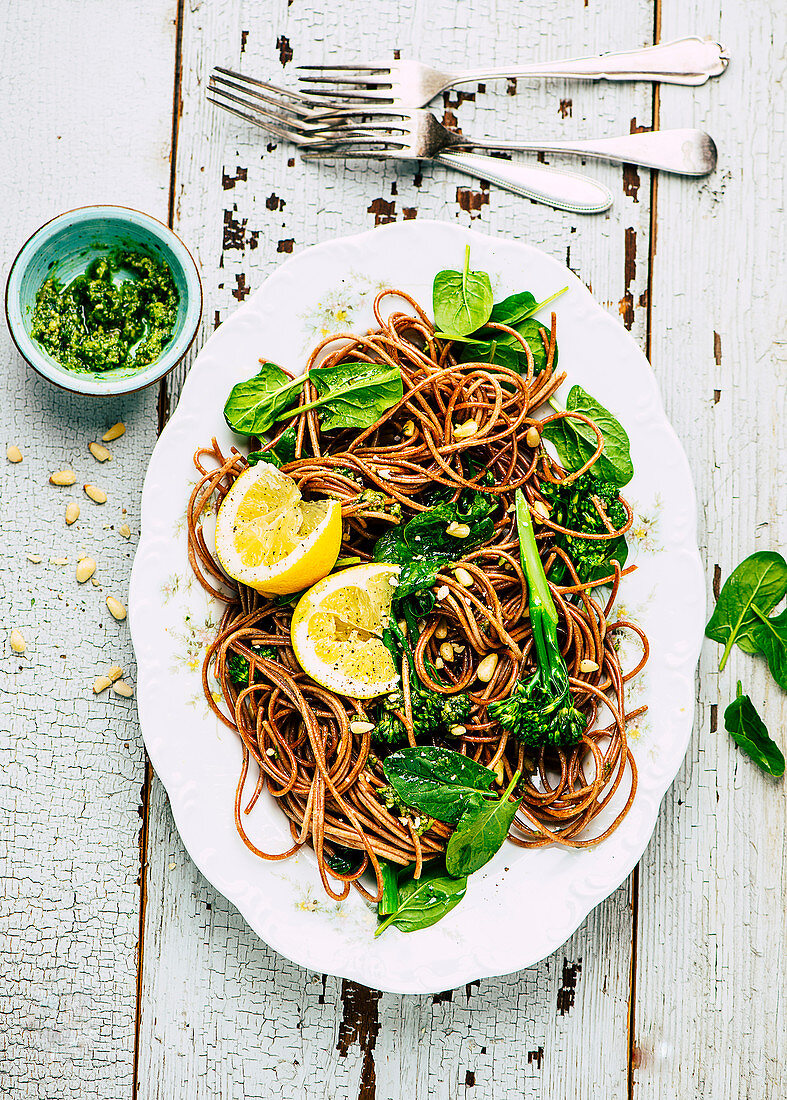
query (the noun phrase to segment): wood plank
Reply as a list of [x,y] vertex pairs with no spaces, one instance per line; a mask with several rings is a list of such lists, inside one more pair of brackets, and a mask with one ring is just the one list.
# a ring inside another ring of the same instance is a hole
[[[155,392],[102,401],[72,398],[36,376],[14,351],[5,325],[0,327],[2,448],[15,441],[25,454],[21,465],[6,464],[0,510],[4,549],[0,579],[3,631],[0,683],[2,862],[4,889],[0,910],[0,1093],[11,1100],[40,1096],[110,1100],[129,1096],[133,1081],[139,893],[138,812],[144,760],[133,703],[115,696],[92,696],[93,677],[114,660],[134,676],[128,627],[110,618],[103,603],[108,592],[124,600],[138,527],[141,487],[146,458],[155,438]],[[166,219],[173,48],[172,11],[153,0],[123,6],[104,0],[85,5],[45,3],[3,5],[0,15],[0,100],[5,135],[0,183],[0,266],[5,273],[22,243],[40,224],[63,210],[95,202],[128,204]],[[86,445],[121,418],[129,430],[113,447],[114,461],[98,468]],[[82,547],[98,560],[97,586],[78,586],[74,576],[76,556]],[[71,463],[80,477],[74,491],[49,486],[49,472]],[[106,487],[110,499],[101,509],[85,498],[79,485],[89,479]],[[7,632],[14,626],[23,632],[28,649],[22,658],[10,652]],[[72,528],[64,524],[65,503],[78,498],[83,515]],[[125,518],[134,534],[128,542],[116,530]],[[69,558],[66,566],[52,564],[50,558]]]
[[[707,566],[709,606],[713,584],[755,549],[784,549],[787,538],[785,438],[785,338],[784,103],[776,91],[784,74],[784,6],[775,1],[754,6],[731,0],[720,7],[705,0],[662,0],[662,40],[693,32],[712,34],[728,48],[733,59],[725,76],[694,92],[661,90],[661,125],[696,125],[709,129],[719,145],[719,170],[698,187],[664,177],[658,179],[658,234],[653,275],[652,358],[674,424],[686,447],[698,489],[700,538]],[[784,894],[787,850],[784,837],[787,806],[784,784],[763,775],[736,747],[723,728],[723,710],[733,697],[738,676],[782,748],[787,711],[784,695],[769,677],[762,661],[735,650],[723,674],[718,674],[719,647],[708,642],[702,657],[695,732],[684,768],[665,801],[657,832],[642,864],[637,978],[635,1095],[641,1099],[671,1096],[763,1099],[787,1095],[787,1034],[784,1023],[786,983]]]
[[[626,1091],[631,921],[627,884],[595,912],[561,952],[524,972],[432,998],[383,995],[302,970],[267,949],[195,870],[175,832],[163,790],[157,780],[151,789],[149,857],[141,1015],[140,1097],[242,1095],[246,1097],[471,1097],[565,1097],[565,1079],[577,1082],[577,1097],[620,1096]],[[203,100],[209,66],[218,62],[277,80],[291,79],[292,65],[344,50],[347,57],[416,56],[454,64],[576,54],[649,41],[653,22],[651,4],[610,3],[601,11],[549,1],[524,16],[513,0],[500,0],[488,14],[446,1],[369,4],[351,0],[339,9],[279,3],[274,9],[211,0],[185,12],[183,43],[183,105],[177,161],[176,225],[199,256],[205,279],[207,325],[224,320],[284,257],[310,244],[394,219],[436,217],[527,240],[566,261],[642,342],[646,333],[649,218],[648,175],[591,163],[586,170],[613,183],[617,204],[609,217],[577,220],[425,165],[367,166],[303,165],[294,151],[215,113]],[[453,115],[467,132],[560,133],[567,135],[622,132],[650,122],[650,88],[570,86],[556,81],[541,87],[521,83],[513,96],[504,87],[469,100],[449,97],[436,111]]]

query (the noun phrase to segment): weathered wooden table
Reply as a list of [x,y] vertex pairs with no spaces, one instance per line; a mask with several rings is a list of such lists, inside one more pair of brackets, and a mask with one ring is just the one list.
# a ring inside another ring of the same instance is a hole
[[[170,221],[198,257],[206,289],[203,341],[287,254],[323,239],[399,219],[436,217],[529,241],[566,262],[648,351],[695,476],[709,591],[746,553],[785,546],[785,369],[783,3],[697,0],[587,0],[458,4],[451,0],[347,0],[339,7],[300,0],[46,1],[5,5],[0,16],[2,269],[37,225],[64,209],[96,202],[128,204]],[[554,956],[523,972],[430,997],[399,997],[304,971],[269,950],[194,869],[174,829],[163,789],[146,764],[133,701],[91,693],[92,678],[112,659],[134,676],[128,628],[105,614],[104,597],[125,595],[138,528],[141,485],[149,453],[178,396],[184,368],[160,388],[119,400],[75,400],[28,371],[2,331],[3,445],[19,444],[25,461],[5,468],[0,507],[3,646],[0,663],[4,888],[0,909],[0,1092],[7,1097],[186,1100],[209,1098],[542,1098],[774,1098],[787,1096],[785,1004],[785,786],[762,775],[718,727],[738,672],[784,746],[785,700],[759,663],[736,652],[720,677],[715,645],[702,656],[693,742],[641,866]],[[567,216],[425,165],[305,165],[294,151],[219,115],[203,95],[214,62],[284,79],[295,64],[340,54],[361,60],[401,54],[451,64],[541,59],[623,48],[692,33],[716,36],[733,55],[728,74],[698,89],[527,82],[447,97],[437,110],[471,131],[591,136],[659,125],[709,128],[720,148],[718,171],[699,183],[591,163],[586,168],[612,185],[616,204],[607,217]],[[106,487],[110,500],[101,508],[84,500],[79,524],[64,526],[64,491],[47,484],[50,471],[67,464]],[[128,427],[110,464],[97,468],[86,446],[117,419]],[[73,565],[82,547],[97,559],[99,587],[76,585]],[[11,627],[24,632],[28,652],[14,656],[7,641]],[[125,519],[133,531],[128,542],[117,531]]]

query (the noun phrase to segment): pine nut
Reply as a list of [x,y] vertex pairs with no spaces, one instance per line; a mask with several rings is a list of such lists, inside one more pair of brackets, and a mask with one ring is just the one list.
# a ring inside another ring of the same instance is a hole
[[106,443],[114,440],[122,436],[126,430],[125,425],[121,422],[117,422],[106,431],[102,437],[102,441]]
[[113,686],[114,693],[125,698],[131,698],[133,695],[133,688],[129,684],[122,680],[118,680]]
[[476,673],[477,679],[483,683],[489,683],[493,676],[498,663],[498,653],[489,653],[479,664]]
[[26,651],[26,644],[22,633],[17,629],[13,629],[10,634],[10,643],[13,653],[22,654]]
[[444,661],[449,662],[453,660],[454,654],[454,650],[452,644],[446,641],[440,645],[439,652],[440,655]]
[[120,666],[114,665],[107,670],[106,675],[113,683],[123,676],[123,670]]
[[583,673],[590,673],[598,670],[599,666],[596,662],[590,659],[582,659],[579,664],[579,671]]
[[437,657],[434,662],[435,669],[441,669],[445,667],[443,659],[441,657]]
[[125,619],[127,614],[126,607],[118,600],[111,595],[106,598],[106,605],[111,614],[116,620],[121,621]]
[[370,722],[361,720],[354,720],[350,722],[350,731],[354,734],[361,735],[370,732],[374,729],[374,724]]
[[402,634],[407,638],[408,632],[407,622],[403,619],[397,622],[397,625]]
[[547,505],[541,501],[536,501],[533,507],[533,512],[538,521],[542,522],[545,520],[549,519],[550,511]]
[[449,533],[454,537],[462,539],[468,537],[470,534],[470,528],[467,524],[457,523]]
[[106,447],[99,443],[95,442],[88,443],[88,448],[90,452],[96,460],[102,463],[112,458],[111,452]]
[[409,437],[415,434],[416,427],[413,420],[407,420],[403,426],[402,432],[405,437]]
[[451,736],[458,737],[464,736],[466,733],[466,727],[460,724],[456,724],[449,728],[449,733]]
[[66,507],[65,515],[66,525],[72,525],[79,518],[80,512],[80,508],[78,504],[72,501]]
[[540,445],[541,437],[539,430],[535,426],[531,426],[526,433],[525,440],[528,447],[535,449]]
[[463,440],[472,436],[478,432],[478,426],[475,420],[471,419],[453,427],[453,436],[455,440]]
[[103,675],[96,678],[93,685],[93,690],[94,694],[99,694],[111,686],[112,682],[108,676]]
[[79,583],[84,583],[92,577],[97,567],[95,560],[89,557],[84,557],[76,564],[76,578]]
[[17,445],[9,445],[7,449],[7,460],[13,463],[20,463],[23,459],[23,455],[20,449]]
[[446,598],[449,594],[450,590],[447,585],[442,585],[437,589],[436,596],[437,600],[442,600]]
[[102,504],[106,502],[107,498],[107,494],[103,490],[96,486],[88,483],[83,486],[85,492],[91,500],[98,504]]
[[441,619],[435,628],[434,635],[439,641],[447,638],[448,628],[445,620]]
[[496,778],[496,782],[499,786],[503,784],[505,772],[503,762],[499,760],[492,769]]
[[447,535],[451,535],[454,531],[458,525],[456,521],[450,521],[445,530]]
[[119,526],[118,532],[121,536],[127,539],[130,538],[131,532],[129,525],[124,523]]
[[272,747],[270,747],[266,749],[266,755],[272,758],[276,757],[276,749]]
[[462,567],[458,567],[454,571],[455,578],[460,585],[468,588],[472,586],[474,582],[472,575],[467,570]]
[[76,481],[76,475],[73,470],[66,468],[53,472],[50,476],[49,480],[51,484],[58,486],[68,486],[73,485]]
[[39,564],[42,559],[40,555],[28,554],[26,559],[30,562],[34,564]]

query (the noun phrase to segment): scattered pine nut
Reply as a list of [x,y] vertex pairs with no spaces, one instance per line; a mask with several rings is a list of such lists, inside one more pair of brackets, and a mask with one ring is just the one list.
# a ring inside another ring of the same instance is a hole
[[403,619],[397,622],[397,625],[402,634],[407,638],[408,632],[407,622]]
[[527,446],[535,449],[540,445],[541,437],[539,430],[533,425],[527,431],[525,439]]
[[468,537],[470,534],[470,529],[469,525],[462,523],[455,523],[454,527],[449,533],[454,537],[462,539]]
[[73,485],[76,481],[76,475],[72,469],[65,468],[52,473],[49,478],[50,483],[57,486],[68,486]]
[[118,532],[121,536],[127,539],[130,538],[131,532],[129,525],[124,523],[119,526]]
[[442,600],[446,598],[449,594],[450,590],[447,585],[442,585],[437,589],[436,596],[437,600]]
[[93,686],[93,690],[94,694],[99,694],[111,686],[112,681],[108,676],[102,675],[95,679]]
[[111,460],[112,456],[110,451],[106,447],[99,443],[95,442],[88,443],[88,448],[90,452],[96,460],[102,463]]
[[444,668],[444,662],[441,657],[437,657],[434,662],[435,668],[440,669]]
[[94,485],[88,483],[83,486],[85,492],[91,500],[98,504],[106,503],[107,495],[105,491]]
[[30,563],[36,564],[40,563],[42,559],[40,555],[28,554],[27,559]]
[[450,726],[449,733],[451,736],[458,737],[464,736],[466,733],[466,727],[460,724]]
[[435,628],[434,635],[437,639],[442,640],[447,637],[448,629],[445,620],[441,619]]
[[499,786],[503,784],[505,772],[504,771],[504,766],[502,761],[498,761],[491,770],[494,772],[496,778],[496,782]]
[[80,507],[76,502],[72,501],[67,505],[65,513],[66,525],[72,525],[79,518],[80,512]]
[[7,459],[12,463],[20,463],[23,459],[23,455],[20,449],[17,445],[9,445],[7,449]]
[[133,690],[132,686],[122,680],[118,680],[113,686],[114,693],[125,698],[131,698],[133,695]]
[[454,649],[451,643],[446,641],[440,645],[439,654],[444,661],[449,662],[453,660],[454,654]]
[[105,443],[115,440],[122,436],[126,430],[125,425],[121,422],[117,422],[106,431],[102,437],[102,441]]
[[454,570],[454,576],[458,583],[464,587],[471,587],[474,583],[472,575],[467,570],[462,567],[459,567]]
[[364,734],[370,732],[374,729],[374,724],[370,722],[361,720],[354,720],[350,722],[350,729],[353,734]]
[[550,511],[547,505],[542,501],[536,501],[533,506],[533,512],[538,521],[542,522],[545,520],[549,519]]
[[478,432],[478,427],[477,423],[473,418],[453,427],[453,436],[455,440],[463,440],[472,436]]
[[22,654],[26,651],[26,643],[22,634],[18,629],[13,629],[10,633],[10,643],[13,653]]
[[123,670],[120,666],[114,665],[107,670],[106,675],[113,683],[123,676]]
[[489,683],[493,676],[499,659],[497,653],[489,653],[479,664],[476,673],[477,679],[483,683]]
[[416,427],[413,420],[407,420],[403,426],[402,430],[404,437],[409,437],[415,434]]
[[106,605],[111,614],[116,620],[121,621],[125,619],[127,614],[126,607],[118,600],[113,596],[109,595],[106,599]]
[[59,566],[63,566],[68,564],[68,558],[60,557],[52,557],[50,559],[50,563]]
[[83,557],[78,562],[76,566],[76,579],[80,584],[84,583],[92,577],[97,567],[95,560],[89,557]]
[[579,671],[583,673],[590,673],[598,670],[599,666],[596,662],[590,659],[582,659],[579,664]]

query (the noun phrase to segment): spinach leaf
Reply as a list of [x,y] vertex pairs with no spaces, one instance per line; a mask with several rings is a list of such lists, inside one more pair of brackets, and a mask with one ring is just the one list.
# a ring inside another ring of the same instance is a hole
[[499,333],[501,340],[475,341],[463,342],[458,356],[461,363],[490,363],[502,366],[517,373],[521,373],[524,368],[525,360],[524,353],[521,349],[517,350],[513,345],[506,342],[507,334]]
[[785,760],[781,751],[772,739],[749,697],[742,692],[742,682],[738,681],[736,698],[726,709],[724,715],[725,727],[740,748],[755,761],[762,770],[778,778],[784,774]]
[[297,433],[294,425],[291,425],[283,432],[274,446],[262,451],[255,451],[248,454],[247,459],[249,466],[253,466],[260,462],[267,462],[276,466],[280,467],[294,460],[297,438]]
[[[457,341],[461,345],[458,354],[459,362],[492,362],[520,373],[527,373],[527,356],[520,342],[512,334],[488,328],[482,328],[468,339]],[[547,360],[547,352],[541,335],[542,331],[549,339],[549,330],[540,322],[533,319],[528,319],[516,328],[529,346],[534,362],[534,373],[537,374],[545,368]],[[556,344],[553,365],[557,367],[558,355]]]
[[449,841],[446,852],[446,866],[451,875],[468,875],[486,864],[502,846],[512,822],[520,806],[521,800],[510,801],[510,796],[521,774],[517,770],[501,799],[490,802],[482,800],[480,794],[474,797],[458,824]]
[[787,610],[782,611],[780,615],[769,618],[761,612],[757,605],[752,604],[752,609],[760,621],[758,625],[754,627],[751,636],[759,651],[765,655],[772,676],[783,690],[787,691]]
[[[493,496],[465,489],[456,503],[442,503],[416,516],[405,524],[393,528],[379,539],[375,545],[373,557],[375,561],[399,565],[401,570],[395,596],[396,601],[431,588],[441,567],[448,562],[455,561],[469,549],[487,541],[494,532],[494,523],[490,516],[497,503]],[[463,540],[446,533],[446,528],[453,520],[470,526],[470,534]]]
[[488,793],[495,779],[494,772],[460,753],[442,747],[424,746],[416,748],[405,748],[392,753],[386,758],[383,767],[386,777],[404,803],[430,816],[449,824],[457,824],[468,806],[471,796]]
[[[622,426],[608,410],[593,398],[580,385],[575,385],[569,393],[566,407],[567,411],[582,413],[593,421],[602,433],[603,449],[592,469],[595,476],[620,488],[629,482],[633,476],[633,466],[631,461],[628,436]],[[542,434],[554,444],[562,465],[569,471],[576,471],[591,458],[597,447],[597,436],[590,427],[582,421],[572,418],[562,418],[545,424]],[[551,403],[557,411],[562,411],[558,403],[552,399]]]
[[278,421],[297,415],[308,409],[322,407],[321,426],[325,432],[339,428],[368,428],[403,397],[403,386],[401,374],[397,367],[382,363],[343,362],[333,367],[316,368],[309,372],[309,380],[317,389],[319,396],[314,400],[277,416]]
[[484,272],[473,272],[469,271],[470,245],[466,246],[464,271],[443,270],[436,274],[433,286],[433,307],[435,328],[439,331],[452,335],[464,336],[481,327],[489,318],[494,303],[489,276]]
[[719,668],[723,670],[734,642],[747,653],[756,653],[759,647],[753,634],[761,621],[753,609],[754,604],[763,615],[768,615],[787,592],[787,563],[780,553],[768,551],[759,551],[749,556],[730,574],[722,588],[712,616],[706,627],[705,635],[725,645]]
[[512,327],[517,327],[524,321],[532,316],[567,291],[569,287],[565,287],[543,301],[537,302],[533,294],[527,291],[513,294],[493,306],[489,320],[496,323],[506,324]]
[[443,867],[438,865],[434,869],[424,870],[419,880],[410,879],[399,886],[399,898],[397,909],[375,929],[375,938],[392,924],[404,932],[412,932],[435,924],[458,904],[466,894],[467,880],[465,876],[457,877],[449,876]]
[[261,436],[271,429],[280,412],[294,403],[304,382],[303,376],[291,380],[279,366],[264,361],[258,374],[233,386],[224,408],[225,419],[230,428],[239,434],[250,436]]
[[382,880],[382,895],[378,905],[378,916],[385,917],[395,912],[399,905],[399,894],[398,883],[400,868],[380,858],[380,868]]
[[342,846],[336,845],[333,853],[329,854],[325,853],[325,862],[331,869],[341,875],[348,875],[354,873],[360,868],[363,858],[364,853],[360,851]]

